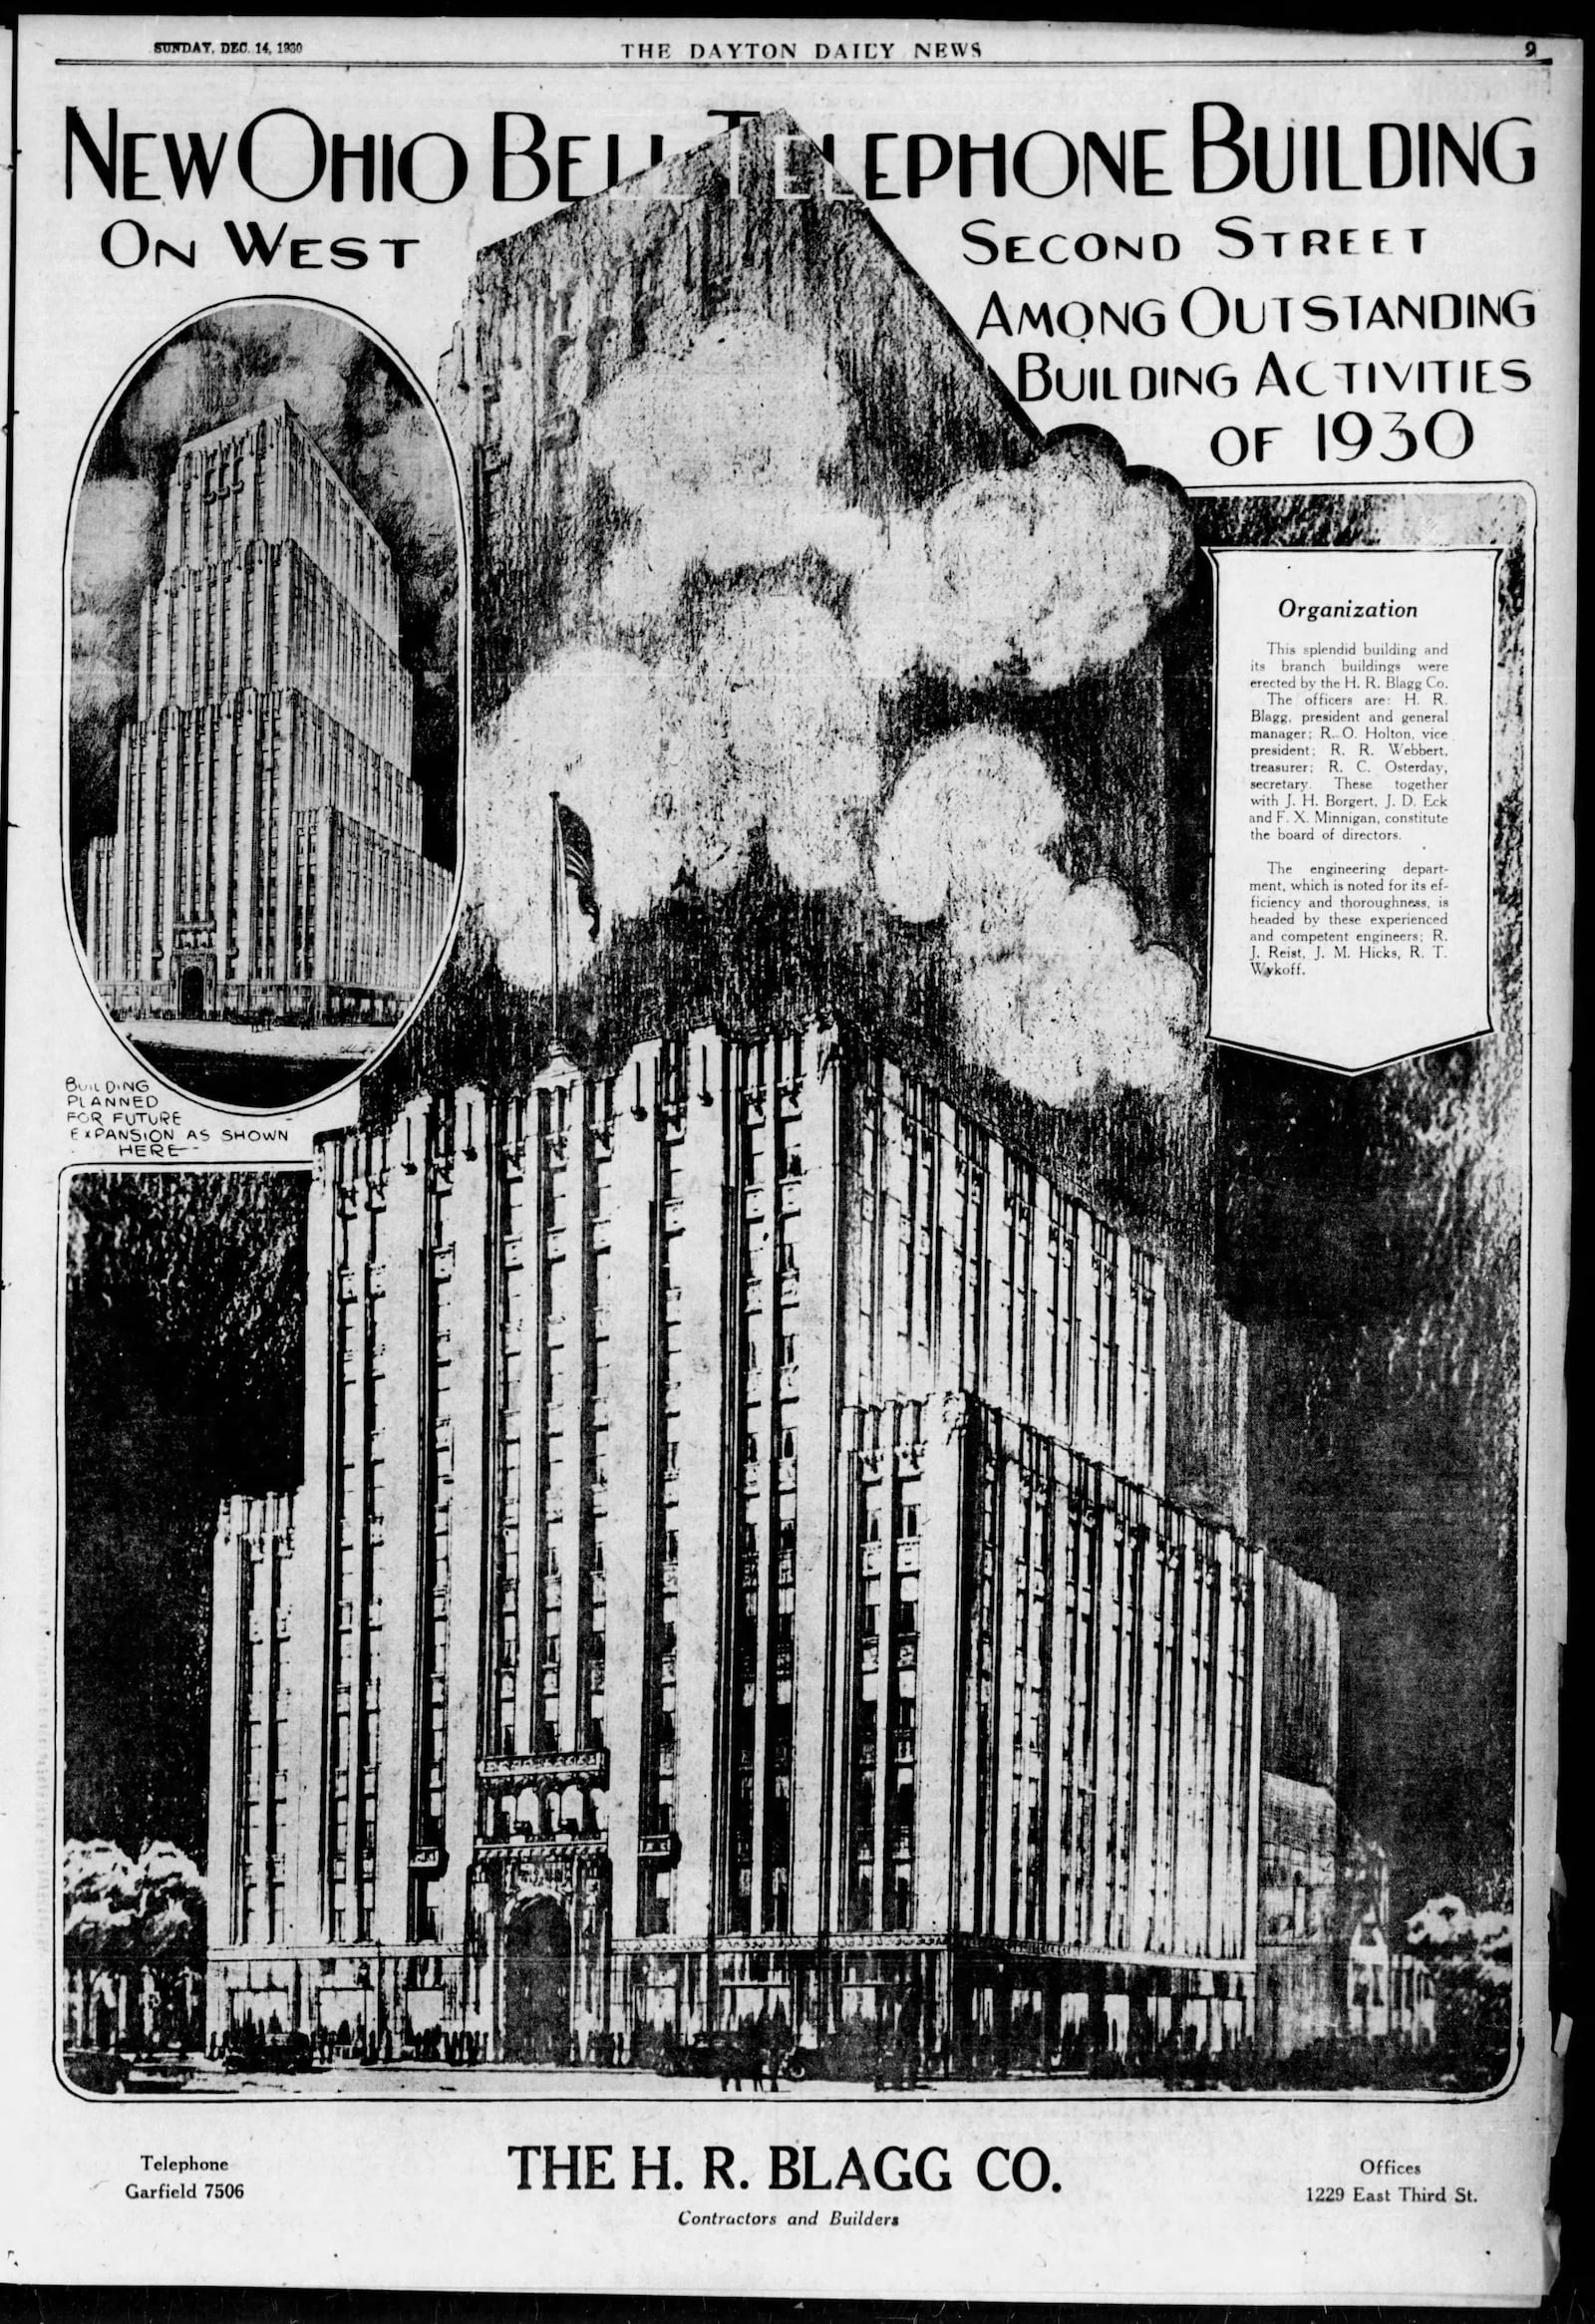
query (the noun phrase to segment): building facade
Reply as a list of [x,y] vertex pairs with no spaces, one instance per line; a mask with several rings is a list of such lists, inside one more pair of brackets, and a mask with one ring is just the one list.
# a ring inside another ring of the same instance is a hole
[[762,2016],[808,2040],[894,2023],[930,2053],[1053,2062],[1072,2049],[1232,2042],[1252,2032],[1256,1989],[1265,1561],[1233,1522],[1169,1498],[1166,1477],[1197,1457],[1170,1426],[1172,1372],[1208,1381],[1205,1434],[1244,1429],[1244,1338],[1201,1298],[939,1093],[830,1026],[754,1040],[708,1030],[642,1045],[605,1077],[556,1058],[526,1095],[487,1103],[471,1090],[417,1100],[389,1129],[322,1140],[310,1201],[304,1484],[291,1496],[228,1503],[216,1532],[209,1852],[211,2027],[250,2017],[395,2048],[453,2034],[486,2057],[563,2058],[618,2035],[628,2054]]
[[1348,1834],[1341,1855],[1341,1938],[1337,1951],[1345,2032],[1352,2041],[1418,2050],[1432,2049],[1436,2042],[1436,1992],[1433,1962],[1391,1942],[1392,1929],[1390,1861],[1384,1847],[1357,1834]]
[[1338,1796],[1340,1637],[1338,1602],[1332,1593],[1271,1560],[1266,1569],[1258,2026],[1262,2046],[1280,2057],[1338,2034],[1343,2022],[1340,1965],[1343,1947],[1340,1884],[1341,1840]]
[[412,681],[399,662],[399,590],[388,547],[291,408],[280,402],[194,438],[182,447],[166,495],[163,571],[142,600],[138,711],[120,739],[117,831],[90,843],[87,957],[106,1004],[117,1017],[392,1021],[425,980],[450,917],[452,878],[422,852],[422,795],[412,776]]

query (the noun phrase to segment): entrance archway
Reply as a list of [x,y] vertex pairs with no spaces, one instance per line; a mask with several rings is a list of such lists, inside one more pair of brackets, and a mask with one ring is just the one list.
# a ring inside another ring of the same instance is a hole
[[554,1897],[538,1896],[517,1907],[505,1927],[503,1977],[503,2056],[512,2062],[563,2063],[568,2057],[570,2026],[570,1923],[567,1913]]
[[205,1012],[205,975],[202,967],[192,966],[181,971],[179,994],[179,1015],[184,1019],[201,1019]]

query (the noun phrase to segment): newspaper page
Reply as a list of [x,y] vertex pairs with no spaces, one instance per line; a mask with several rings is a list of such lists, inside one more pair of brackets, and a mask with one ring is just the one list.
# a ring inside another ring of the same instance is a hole
[[1562,1553],[1580,69],[1573,42],[916,21],[251,19],[24,17],[17,36],[7,935],[0,2250],[9,2279],[959,2297],[1527,2303],[1550,2278],[1558,2068],[1546,1985]]

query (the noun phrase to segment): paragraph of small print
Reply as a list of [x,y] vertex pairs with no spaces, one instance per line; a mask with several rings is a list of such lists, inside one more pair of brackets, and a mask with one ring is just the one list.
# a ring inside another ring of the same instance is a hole
[[1489,770],[1495,551],[1214,551],[1217,587],[1211,1032],[1216,1039],[1352,1070],[1484,1031],[1488,1021]]

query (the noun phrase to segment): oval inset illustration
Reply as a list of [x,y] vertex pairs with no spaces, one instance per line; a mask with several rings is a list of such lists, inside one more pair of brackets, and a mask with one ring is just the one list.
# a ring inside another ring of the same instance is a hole
[[146,356],[107,407],[82,468],[70,539],[71,639],[67,827],[71,903],[89,970],[105,1010],[142,1060],[177,1088],[211,1103],[253,1110],[295,1105],[324,1094],[385,1047],[433,978],[455,904],[462,759],[459,622],[463,511],[453,458],[432,403],[394,353],[342,312],[294,299],[261,299],[209,309]]

